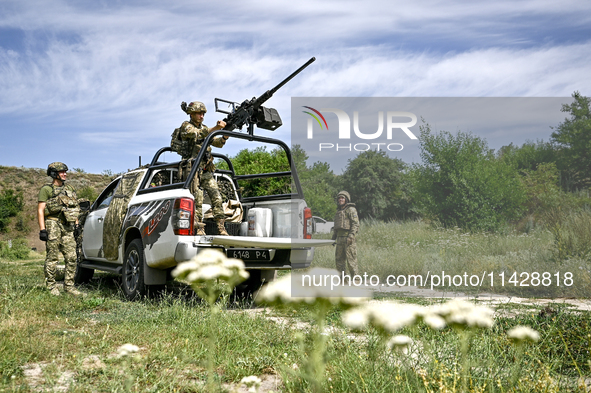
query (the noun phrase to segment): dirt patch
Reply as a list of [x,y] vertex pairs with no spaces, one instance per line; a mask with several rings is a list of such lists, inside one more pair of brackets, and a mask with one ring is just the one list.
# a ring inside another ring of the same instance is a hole
[[367,287],[367,289],[375,293],[385,293],[403,296],[437,299],[452,299],[457,298],[467,300],[476,300],[482,303],[492,306],[510,304],[528,305],[536,308],[556,304],[567,306],[573,309],[581,311],[591,311],[591,299],[558,298],[550,299],[528,298],[517,297],[508,295],[502,295],[486,293],[481,293],[477,295],[472,295],[460,292],[443,291],[426,289],[411,286],[403,287],[393,286],[391,287]]
[[[260,376],[261,384],[257,391],[257,392],[261,393],[274,392],[280,392],[282,389],[282,380],[278,375],[274,374],[265,374]],[[243,384],[224,384],[224,388],[228,389],[231,393],[249,393],[250,389]]]
[[[23,374],[27,384],[32,391],[39,392],[43,392],[47,390],[45,388],[47,380],[44,374],[49,363],[43,362],[38,363],[31,363],[23,366]],[[58,372],[52,377],[55,381],[51,390],[55,392],[67,392],[71,383],[74,379],[75,373],[72,371],[65,371],[63,372]]]

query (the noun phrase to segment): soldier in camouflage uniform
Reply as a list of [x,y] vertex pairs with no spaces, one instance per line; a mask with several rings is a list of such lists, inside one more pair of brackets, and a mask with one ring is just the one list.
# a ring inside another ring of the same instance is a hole
[[[222,200],[217,183],[213,175],[215,168],[211,154],[211,146],[222,148],[225,144],[228,138],[227,136],[214,138],[211,144],[207,149],[207,153],[201,163],[198,173],[198,178],[194,179],[191,185],[191,191],[195,198],[195,226],[197,229],[197,235],[205,235],[205,225],[202,221],[203,217],[202,206],[204,196],[203,191],[199,189],[199,185],[207,192],[210,198],[212,205],[213,214],[217,224],[219,234],[227,236],[228,234],[225,229],[225,215],[222,206]],[[189,156],[182,156],[183,160],[193,159],[196,158],[202,146],[203,141],[211,132],[222,129],[226,125],[224,121],[218,121],[216,125],[210,129],[203,122],[204,116],[207,110],[204,104],[198,101],[194,101],[187,106],[185,111],[190,117],[190,121],[184,121],[180,128],[180,136],[183,141],[189,141]],[[188,173],[191,168],[186,168],[184,173]]]
[[47,175],[53,178],[52,183],[44,185],[39,192],[38,201],[38,222],[40,230],[39,239],[46,242],[46,256],[44,270],[46,286],[54,296],[60,294],[56,284],[56,274],[58,259],[58,253],[62,252],[65,262],[65,270],[64,291],[77,296],[82,294],[74,286],[74,278],[77,266],[76,243],[74,236],[74,230],[78,231],[78,215],[80,211],[76,194],[72,186],[65,184],[68,167],[59,161],[48,165]]
[[334,230],[332,239],[336,241],[336,249],[335,253],[336,269],[345,274],[348,266],[350,276],[358,274],[357,258],[356,237],[359,230],[359,220],[355,204],[350,202],[350,197],[349,193],[345,191],[341,191],[337,196],[337,210],[334,221]]

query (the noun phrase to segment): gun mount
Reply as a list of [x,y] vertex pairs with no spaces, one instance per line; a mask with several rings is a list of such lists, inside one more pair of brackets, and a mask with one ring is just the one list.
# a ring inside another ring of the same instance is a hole
[[[282,125],[281,119],[276,109],[261,106],[274,95],[273,94],[308,66],[315,61],[315,57],[312,58],[273,88],[267,91],[258,98],[254,97],[241,103],[234,102],[218,98],[215,98],[215,102],[216,112],[227,114],[226,118],[222,119],[227,123],[223,130],[232,131],[236,129],[241,129],[245,124],[248,128],[248,133],[253,136],[255,124],[259,128],[273,131]],[[227,110],[220,109],[219,103],[226,104],[231,109]]]

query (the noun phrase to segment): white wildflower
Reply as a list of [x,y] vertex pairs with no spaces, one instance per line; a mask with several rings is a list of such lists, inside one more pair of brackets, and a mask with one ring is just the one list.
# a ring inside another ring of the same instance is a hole
[[139,347],[135,345],[128,343],[119,347],[117,351],[117,357],[120,357],[119,358],[128,356],[139,351]]
[[241,383],[245,384],[249,389],[249,393],[250,392],[256,393],[261,385],[262,381],[256,376],[252,375],[247,377],[242,378]]
[[[334,305],[338,305],[346,307],[354,306],[366,301],[370,296],[370,292],[359,288],[337,285],[332,285],[331,277],[339,274],[336,270],[319,268],[313,268],[308,273],[298,274],[291,274],[284,276],[280,279],[270,283],[263,288],[256,301],[274,304],[297,304],[301,303],[312,304],[322,302],[328,302]],[[320,283],[324,285],[317,285],[314,283]]]
[[367,327],[369,320],[369,315],[364,308],[359,307],[349,310],[342,314],[342,320],[345,325],[354,330],[363,330]]
[[446,323],[452,326],[461,328],[465,327],[470,328],[490,328],[494,322],[493,317],[494,313],[492,309],[484,306],[478,306],[470,302],[459,299],[454,299],[442,305],[435,306],[430,308],[431,313],[438,315],[444,319]]
[[192,282],[197,282],[212,281],[218,279],[226,280],[232,276],[232,272],[228,269],[223,266],[217,265],[202,265],[197,269],[189,273],[186,277],[187,281]]
[[391,302],[374,302],[348,311],[343,314],[343,323],[349,327],[356,330],[362,330],[369,324],[385,332],[393,333],[405,327],[411,326],[415,324],[422,311],[421,306]]
[[172,273],[174,277],[184,278],[185,277],[191,272],[198,269],[200,265],[200,263],[196,262],[193,258],[193,260],[181,263],[174,269]]
[[244,263],[238,259],[228,259],[221,251],[214,249],[206,249],[195,256],[192,260],[180,264],[173,270],[172,275],[177,278],[181,279],[185,279],[191,283],[199,283],[220,280],[228,283],[233,286],[248,278],[248,272],[246,272]]
[[438,315],[435,314],[428,311],[423,314],[423,322],[431,328],[436,330],[440,330],[442,329],[447,325],[444,319]]
[[274,281],[263,287],[263,288],[257,297],[257,301],[262,302],[274,303],[278,303],[283,304],[292,302],[291,291],[291,274],[287,274],[289,275],[284,276],[279,279]]
[[389,349],[395,348],[402,349],[406,348],[412,344],[412,339],[409,337],[405,335],[396,335],[391,338],[386,344]]
[[540,334],[536,331],[526,326],[516,326],[507,332],[507,336],[511,339],[516,342],[523,342],[525,341],[538,342],[540,338]]

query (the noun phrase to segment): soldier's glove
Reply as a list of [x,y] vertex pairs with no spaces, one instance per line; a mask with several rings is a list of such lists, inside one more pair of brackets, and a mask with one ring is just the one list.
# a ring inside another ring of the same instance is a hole
[[73,233],[75,238],[78,238],[82,233],[82,226],[80,224],[76,224],[74,228],[74,232]]
[[348,236],[347,239],[347,245],[350,246],[354,241],[354,237]]
[[42,241],[46,242],[48,239],[48,234],[47,230],[41,230],[39,234],[39,239]]

